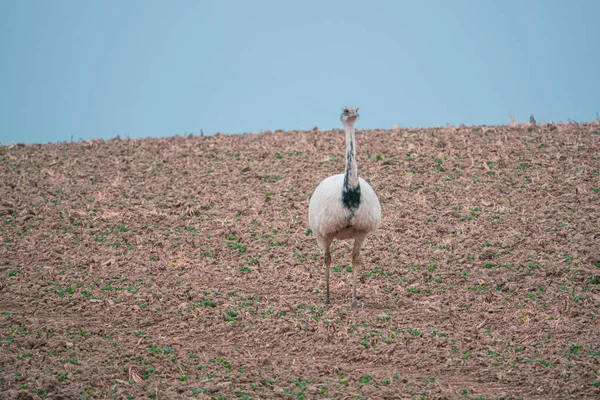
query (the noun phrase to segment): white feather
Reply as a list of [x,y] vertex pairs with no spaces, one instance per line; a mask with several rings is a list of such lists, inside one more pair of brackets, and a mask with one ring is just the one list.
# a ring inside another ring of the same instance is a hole
[[368,235],[373,232],[379,227],[381,220],[381,209],[378,197],[368,182],[359,177],[359,181],[361,192],[361,201],[352,218],[348,219],[349,211],[345,208],[341,198],[344,174],[337,174],[324,179],[318,186],[311,197],[309,207],[309,225],[317,239],[319,245],[323,250],[326,237],[333,237],[341,240],[353,238],[354,231],[362,232]]

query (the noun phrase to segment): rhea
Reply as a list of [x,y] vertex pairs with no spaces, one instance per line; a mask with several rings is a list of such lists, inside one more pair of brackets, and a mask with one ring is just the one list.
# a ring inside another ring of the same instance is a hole
[[330,272],[331,256],[330,249],[333,239],[343,240],[354,239],[352,254],[352,271],[353,275],[352,298],[352,308],[357,306],[356,283],[360,250],[367,236],[375,231],[379,227],[381,220],[381,209],[378,197],[370,185],[363,179],[358,176],[358,170],[356,154],[355,123],[359,117],[358,107],[349,106],[344,108],[340,118],[344,126],[346,138],[345,173],[331,176],[325,179],[318,185],[310,199],[309,208],[309,225],[317,240],[318,245],[324,252],[324,261],[326,268],[326,284],[325,303],[330,305]]

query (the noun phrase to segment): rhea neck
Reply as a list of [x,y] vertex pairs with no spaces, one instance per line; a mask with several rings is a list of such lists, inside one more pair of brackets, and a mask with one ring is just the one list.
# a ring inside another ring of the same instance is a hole
[[348,212],[346,218],[350,221],[354,216],[361,203],[361,192],[359,182],[356,155],[354,120],[351,120],[344,123],[346,135],[346,167],[342,189],[342,195],[341,197],[342,203]]
[[349,120],[344,123],[346,138],[346,165],[344,183],[344,189],[356,189],[359,185],[358,172],[356,156],[355,126],[354,128],[355,120]]

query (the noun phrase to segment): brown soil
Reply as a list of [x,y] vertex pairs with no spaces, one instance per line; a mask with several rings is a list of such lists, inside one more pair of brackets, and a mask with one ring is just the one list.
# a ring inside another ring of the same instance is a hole
[[344,170],[343,131],[282,132],[241,135],[105,141],[0,147],[0,398],[146,398],[165,399],[188,398],[324,398],[507,399],[598,398],[600,394],[600,124],[377,130],[357,133],[360,175],[369,180],[382,201],[383,222],[379,231],[364,244],[358,309],[351,309],[350,250],[346,242],[334,243],[331,308],[324,308],[324,267],[315,240],[307,229],[308,197],[323,178]]

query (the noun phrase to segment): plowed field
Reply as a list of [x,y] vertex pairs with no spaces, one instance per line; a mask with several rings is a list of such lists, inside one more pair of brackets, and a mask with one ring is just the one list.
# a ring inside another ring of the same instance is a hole
[[0,398],[105,399],[253,398],[422,399],[600,399],[600,123],[532,126],[458,127],[357,131],[358,174],[370,182],[382,202],[383,226],[365,242],[361,259],[358,309],[350,308],[352,275],[349,242],[333,242],[332,307],[324,307],[324,262],[306,222],[309,197],[321,179],[344,170],[344,135],[343,131],[303,131],[136,140],[117,140],[0,147]]

